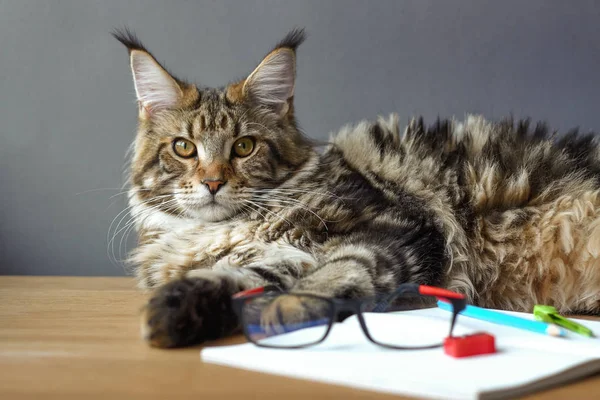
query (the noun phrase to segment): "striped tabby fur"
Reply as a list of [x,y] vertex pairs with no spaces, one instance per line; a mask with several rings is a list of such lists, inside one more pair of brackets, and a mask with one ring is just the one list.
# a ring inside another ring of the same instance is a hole
[[[166,347],[186,345],[227,335],[238,327],[228,299],[237,291],[271,283],[293,291],[304,291],[345,298],[354,298],[388,292],[404,282],[438,285],[465,293],[477,305],[530,312],[535,303],[553,304],[562,312],[600,313],[600,151],[594,136],[572,134],[556,137],[540,125],[531,129],[526,121],[490,122],[479,116],[468,116],[464,121],[446,120],[428,126],[417,118],[401,129],[396,115],[343,128],[321,153],[298,129],[294,116],[293,99],[296,48],[304,39],[303,31],[293,31],[271,51],[248,78],[219,89],[201,89],[174,78],[128,30],[115,35],[129,50],[139,106],[139,131],[135,141],[131,169],[130,205],[139,235],[139,245],[131,257],[140,286],[156,290],[144,313],[143,333],[152,345]],[[174,152],[173,141],[183,137],[198,147],[195,158],[181,158]],[[254,137],[254,150],[248,157],[236,157],[230,148],[241,137]],[[225,182],[213,196],[206,185],[211,179]]]

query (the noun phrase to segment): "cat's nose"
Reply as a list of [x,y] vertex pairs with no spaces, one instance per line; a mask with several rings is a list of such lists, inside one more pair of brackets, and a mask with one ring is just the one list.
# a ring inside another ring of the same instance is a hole
[[209,191],[212,195],[215,195],[218,191],[226,182],[221,180],[205,180],[201,182],[206,185]]

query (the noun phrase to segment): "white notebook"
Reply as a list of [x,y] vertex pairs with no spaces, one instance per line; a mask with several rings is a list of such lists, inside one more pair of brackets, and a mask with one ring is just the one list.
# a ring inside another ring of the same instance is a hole
[[[460,316],[455,334],[462,334],[479,331],[495,334],[497,354],[456,359],[446,355],[441,348],[429,350],[389,350],[373,344],[364,337],[357,320],[354,316],[334,326],[325,342],[309,348],[284,350],[260,348],[250,343],[223,347],[205,348],[200,352],[203,362],[218,364],[279,375],[377,391],[432,399],[480,399],[511,398],[565,383],[600,372],[600,339],[571,334],[566,338],[556,338]],[[373,315],[368,319],[369,328],[379,326],[383,329],[415,322],[415,317],[424,328],[433,328],[447,320],[449,312],[436,308],[421,310]],[[600,322],[577,320],[600,335]],[[521,313],[508,313],[532,319],[533,315]],[[309,328],[290,335],[309,334]]]

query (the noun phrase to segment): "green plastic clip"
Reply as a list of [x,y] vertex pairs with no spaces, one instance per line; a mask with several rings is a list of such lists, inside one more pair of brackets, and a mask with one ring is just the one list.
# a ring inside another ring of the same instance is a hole
[[557,311],[555,307],[544,305],[535,305],[534,308],[533,313],[536,320],[541,321],[558,325],[570,331],[589,337],[594,337],[594,333],[588,328],[580,324],[566,318],[560,315]]

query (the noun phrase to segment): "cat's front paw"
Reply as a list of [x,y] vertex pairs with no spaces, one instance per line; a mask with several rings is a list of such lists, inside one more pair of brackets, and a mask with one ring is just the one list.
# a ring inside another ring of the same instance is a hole
[[237,326],[237,319],[231,307],[231,295],[237,291],[234,282],[226,278],[212,277],[210,278],[186,278],[173,281],[159,287],[146,305],[142,317],[142,337],[155,347],[167,348],[187,346],[222,337],[232,333]]

